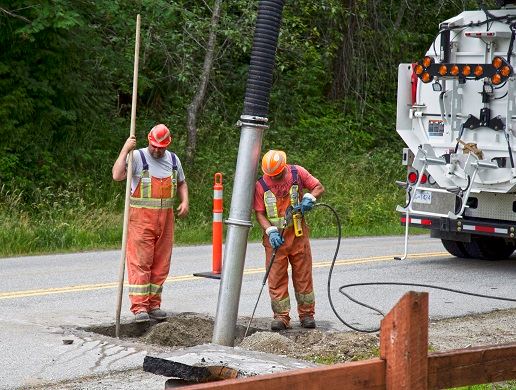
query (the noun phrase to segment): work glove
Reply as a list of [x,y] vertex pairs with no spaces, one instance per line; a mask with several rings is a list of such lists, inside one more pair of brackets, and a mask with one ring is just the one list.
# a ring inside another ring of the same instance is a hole
[[316,200],[316,199],[312,194],[308,193],[305,193],[303,197],[300,206],[301,211],[303,214],[309,211],[314,207]]
[[270,227],[266,229],[266,234],[268,235],[269,241],[274,250],[278,249],[282,244],[283,244],[284,240],[281,236],[276,226],[270,226]]

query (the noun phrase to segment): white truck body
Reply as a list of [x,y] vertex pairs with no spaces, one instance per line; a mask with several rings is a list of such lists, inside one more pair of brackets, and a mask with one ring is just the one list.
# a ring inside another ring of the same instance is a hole
[[[516,77],[512,65],[516,63],[516,8],[510,6],[499,10],[481,11],[466,11],[440,24],[439,34],[423,60],[416,64],[400,64],[398,71],[397,116],[397,131],[407,145],[403,154],[403,162],[407,167],[407,182],[399,183],[406,191],[406,204],[397,208],[402,215],[402,222],[431,229],[432,237],[441,238],[446,249],[455,256],[488,259],[505,258],[511,255],[515,248],[516,210]],[[472,73],[478,69],[484,70],[476,76]]]

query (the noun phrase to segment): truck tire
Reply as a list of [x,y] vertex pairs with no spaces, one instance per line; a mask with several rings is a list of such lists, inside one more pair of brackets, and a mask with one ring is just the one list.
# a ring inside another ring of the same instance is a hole
[[510,242],[506,242],[503,238],[493,237],[479,237],[479,243],[485,258],[489,260],[501,260],[509,258],[511,256],[515,249],[514,243]]
[[443,245],[446,250],[452,255],[461,258],[470,258],[472,257],[467,251],[465,247],[463,242],[444,239],[441,239]]
[[463,243],[465,250],[470,254],[469,258],[480,259],[487,259],[484,252],[483,248],[480,244],[479,240],[477,238],[471,237],[471,242],[467,243]]
[[471,257],[486,260],[501,260],[509,258],[515,250],[515,245],[511,242],[506,242],[503,238],[495,237],[487,237],[471,236],[471,243],[464,243],[464,247],[467,252],[471,254]]

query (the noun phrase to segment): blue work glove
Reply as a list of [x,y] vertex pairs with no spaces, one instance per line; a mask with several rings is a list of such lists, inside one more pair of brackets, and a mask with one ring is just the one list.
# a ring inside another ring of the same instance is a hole
[[300,205],[301,211],[303,214],[309,211],[314,207],[316,199],[312,194],[308,193],[306,193],[303,197]]
[[275,250],[277,249],[283,244],[284,240],[281,236],[276,226],[270,226],[270,227],[266,229],[266,234],[268,235],[270,244]]

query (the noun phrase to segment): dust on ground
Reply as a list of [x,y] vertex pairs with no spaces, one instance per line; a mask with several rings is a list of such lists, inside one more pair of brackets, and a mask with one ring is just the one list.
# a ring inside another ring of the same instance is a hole
[[[275,354],[321,363],[333,363],[339,361],[345,361],[366,359],[377,355],[378,345],[378,336],[360,333],[331,331],[317,329],[309,330],[301,328],[291,329],[280,332],[271,332],[266,329],[258,329],[254,328],[249,336],[245,338],[237,336],[235,346],[250,350]],[[153,326],[147,333],[142,336],[140,341],[151,344],[169,347],[186,347],[210,343],[212,339],[214,320],[208,316],[191,313],[182,313],[170,317],[165,321]]]
[[333,332],[318,330],[305,330],[287,331],[282,334],[270,332],[258,332],[244,339],[239,346],[246,349],[264,352],[286,355],[290,357],[321,363],[331,363],[366,359],[377,356],[378,346],[378,337],[375,335],[363,334],[359,334],[352,332]]
[[429,331],[429,342],[432,350],[438,351],[442,351],[454,349],[468,348],[472,346],[503,344],[516,342],[516,309],[511,309],[507,310],[498,310],[488,313],[464,316],[455,318],[444,319],[430,322]]
[[[377,356],[379,352],[379,333],[371,334],[346,331],[295,328],[279,332],[271,332],[265,329],[254,329],[252,334],[244,339],[238,338],[235,346],[246,349],[282,355],[314,362],[328,364],[366,359]],[[516,309],[494,311],[489,313],[437,320],[431,320],[429,327],[429,343],[431,351],[443,351],[468,347],[516,342]],[[213,318],[191,313],[182,313],[174,316],[150,329],[141,339],[146,343],[174,347],[187,347],[211,342],[213,330]]]
[[[296,328],[276,333],[269,332],[265,327],[267,321],[263,321],[260,332],[253,328],[254,333],[240,341],[246,326],[238,325],[237,336],[241,332],[236,346],[242,348],[287,356],[325,364],[366,359],[378,355],[379,340],[377,334],[369,334],[347,331],[335,331],[319,329],[308,330],[300,328]],[[516,309],[494,311],[489,313],[437,320],[432,319],[429,328],[430,349],[434,352],[476,346],[512,343],[516,342]],[[154,326],[143,336],[133,341],[148,343],[150,349],[166,347],[173,348],[210,343],[213,331],[213,318],[193,313],[174,314],[166,321]],[[48,385],[23,387],[40,390],[51,388],[55,390],[101,390],[119,388],[121,383],[126,390],[136,390],[144,388],[163,389],[164,377],[145,372],[140,369],[132,369],[126,371],[116,372]],[[507,389],[514,388],[510,386],[494,387]]]

